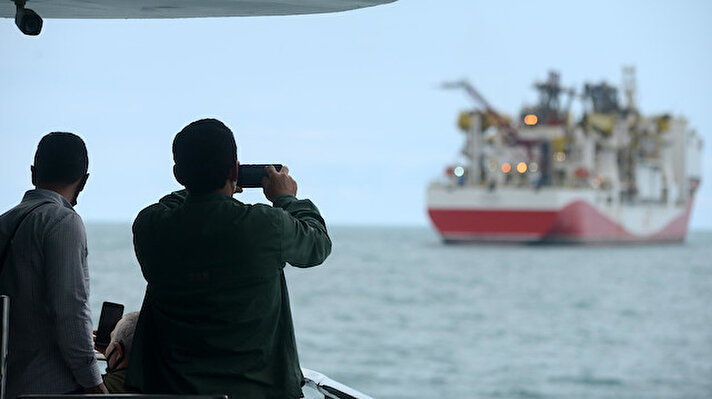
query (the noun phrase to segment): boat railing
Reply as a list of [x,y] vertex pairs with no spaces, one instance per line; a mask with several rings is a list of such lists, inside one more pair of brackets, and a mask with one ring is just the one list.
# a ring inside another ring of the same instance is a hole
[[188,395],[166,394],[82,394],[30,394],[28,395],[21,395],[16,398],[19,399],[228,399],[228,395]]
[[327,399],[373,399],[373,398],[356,390],[338,382],[318,372],[305,368],[301,368],[305,379],[305,386],[309,387],[317,391]]
[[[302,368],[305,379],[304,393],[306,398],[343,399],[374,399],[369,396],[336,381],[320,373],[308,369]],[[156,394],[111,394],[107,395],[95,394],[78,394],[74,395],[58,394],[31,394],[29,395],[21,395],[16,399],[228,399],[227,395],[178,395]]]
[[[305,396],[307,399],[314,398],[314,394],[320,395],[319,399],[323,396],[324,399],[373,399],[373,398],[346,385],[334,380],[319,372],[306,368],[301,368],[304,378]],[[99,352],[95,352],[98,361],[106,361],[105,356]],[[124,399],[143,399],[131,396]],[[28,399],[49,399],[47,398],[25,398]],[[149,399],[164,399],[150,397]],[[176,399],[185,399],[183,396]],[[66,396],[61,399],[67,399]]]

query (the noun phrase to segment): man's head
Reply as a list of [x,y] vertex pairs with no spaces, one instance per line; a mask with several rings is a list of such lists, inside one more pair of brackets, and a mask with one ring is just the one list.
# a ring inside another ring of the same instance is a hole
[[107,362],[107,371],[111,371],[126,367],[128,364],[128,359],[131,349],[136,326],[138,320],[139,312],[133,312],[125,315],[121,318],[110,335],[111,340],[105,351]]
[[181,130],[176,136],[173,143],[174,167],[175,178],[192,193],[197,194],[210,192],[222,189],[228,180],[236,179],[236,170],[237,154],[236,143],[232,131],[221,122],[215,119],[203,119],[191,123]]
[[31,167],[32,175],[32,183],[38,188],[51,189],[65,195],[72,205],[76,205],[78,195],[83,189],[88,177],[88,155],[84,141],[75,134],[63,132],[53,132],[44,136],[39,143],[35,154],[34,163]]

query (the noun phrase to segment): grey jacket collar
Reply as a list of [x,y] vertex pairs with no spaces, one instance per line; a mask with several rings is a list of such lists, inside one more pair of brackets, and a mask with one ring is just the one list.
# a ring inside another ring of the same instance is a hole
[[31,201],[40,200],[45,201],[49,200],[55,202],[59,205],[62,205],[68,208],[73,209],[72,205],[60,194],[56,192],[51,190],[41,189],[33,189],[26,192],[23,197],[23,202],[27,201]]

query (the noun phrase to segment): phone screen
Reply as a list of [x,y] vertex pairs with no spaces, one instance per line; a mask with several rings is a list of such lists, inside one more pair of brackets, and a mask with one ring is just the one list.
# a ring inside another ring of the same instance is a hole
[[105,348],[110,344],[110,334],[113,330],[118,322],[123,317],[124,306],[120,304],[109,302],[103,302],[102,309],[96,335],[96,347]]

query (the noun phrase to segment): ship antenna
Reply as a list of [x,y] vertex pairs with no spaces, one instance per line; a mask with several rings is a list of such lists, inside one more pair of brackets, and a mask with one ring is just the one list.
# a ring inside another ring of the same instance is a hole
[[626,97],[627,105],[628,110],[637,110],[636,95],[637,97],[636,72],[634,66],[627,66],[623,68],[623,84],[624,92]]

